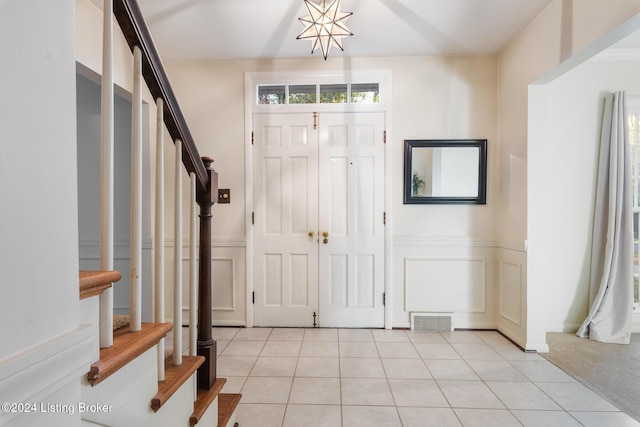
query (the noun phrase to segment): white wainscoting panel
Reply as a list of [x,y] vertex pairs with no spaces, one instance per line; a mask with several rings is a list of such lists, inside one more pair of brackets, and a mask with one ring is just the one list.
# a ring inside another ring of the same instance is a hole
[[502,244],[498,249],[497,253],[499,277],[498,288],[498,309],[497,324],[500,331],[519,345],[524,348],[526,344],[526,254],[524,246]]
[[486,313],[486,292],[487,284],[486,277],[487,263],[486,259],[459,258],[405,258],[405,310],[409,312],[417,311],[430,312]]
[[[213,324],[219,326],[244,326],[246,322],[246,299],[244,242],[227,239],[215,240],[212,245],[212,316]],[[172,241],[166,241],[165,246],[165,275],[167,283],[165,289],[165,312],[168,319],[173,319],[172,306],[173,278],[173,260],[174,254]],[[183,325],[189,325],[189,290],[187,285],[183,287],[183,308],[182,313]],[[187,284],[189,277],[188,265],[189,261],[189,247],[188,242],[183,242],[183,283]]]
[[[237,302],[235,298],[235,260],[232,258],[212,258],[212,311],[232,311],[236,309]],[[183,282],[185,285],[183,288],[183,316],[184,324],[188,324],[188,316],[189,287],[185,284],[189,284],[189,271],[186,272],[189,261],[189,257],[183,257]]]
[[212,310],[217,311],[235,311],[237,303],[235,296],[235,287],[236,283],[235,276],[235,262],[234,258],[214,258],[212,261],[212,275],[213,279],[212,288],[212,293],[213,297],[212,304]]
[[497,295],[496,242],[491,240],[454,236],[450,237],[396,236],[393,241],[393,313],[392,326],[396,328],[410,327],[410,317],[412,312],[453,312],[452,322],[454,328],[484,329],[496,329],[497,305]]
[[522,284],[523,280],[522,271],[523,269],[521,264],[509,260],[499,259],[499,295],[498,312],[500,317],[518,327],[522,327],[522,317],[523,313],[522,306]]

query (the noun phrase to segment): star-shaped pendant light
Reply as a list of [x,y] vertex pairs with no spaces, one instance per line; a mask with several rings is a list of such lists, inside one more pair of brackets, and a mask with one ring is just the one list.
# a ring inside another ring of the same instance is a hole
[[325,61],[330,48],[333,46],[343,50],[341,38],[354,35],[344,24],[353,13],[340,11],[340,0],[321,0],[318,5],[310,0],[304,0],[306,6],[309,13],[308,16],[298,18],[306,27],[296,39],[310,39],[312,42],[312,53],[321,48]]

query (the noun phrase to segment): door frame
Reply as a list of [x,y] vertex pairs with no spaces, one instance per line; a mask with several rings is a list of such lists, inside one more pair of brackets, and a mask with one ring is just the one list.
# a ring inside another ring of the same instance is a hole
[[[384,252],[384,290],[385,294],[384,323],[385,329],[391,329],[393,305],[392,272],[393,249],[392,245],[393,227],[392,203],[394,194],[392,182],[393,178],[393,100],[393,78],[392,71],[387,69],[377,70],[347,70],[328,72],[313,71],[254,72],[246,72],[244,76],[245,109],[245,229],[246,243],[245,248],[246,270],[246,327],[254,327],[253,297],[254,285],[253,233],[252,214],[254,210],[253,197],[253,154],[252,147],[253,115],[257,113],[330,112],[336,113],[363,112],[381,112],[385,114],[386,141],[385,146],[384,206],[386,217]],[[287,105],[260,105],[256,104],[257,94],[257,85],[328,83],[350,83],[353,82],[380,83],[380,102],[373,104],[309,104]]]

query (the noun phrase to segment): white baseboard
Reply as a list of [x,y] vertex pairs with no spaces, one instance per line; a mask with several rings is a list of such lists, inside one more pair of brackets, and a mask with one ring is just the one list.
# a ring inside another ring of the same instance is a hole
[[248,326],[246,321],[226,320],[214,320],[213,323],[213,327],[218,327],[216,326],[225,327],[244,327]]
[[581,325],[582,324],[576,323],[565,323],[567,324],[553,325],[547,327],[547,332],[558,333],[574,333],[578,330]]

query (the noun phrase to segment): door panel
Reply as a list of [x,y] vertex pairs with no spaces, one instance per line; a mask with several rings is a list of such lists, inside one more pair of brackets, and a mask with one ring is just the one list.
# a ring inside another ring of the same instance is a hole
[[[318,311],[317,296],[317,256],[318,248],[315,233],[317,229],[317,131],[313,129],[313,120],[311,114],[278,114],[262,115],[256,114],[254,118],[254,256],[255,325],[260,326],[313,326],[313,313]],[[314,237],[309,236],[309,231],[314,231]]]
[[384,147],[383,137],[384,115],[380,113],[355,113],[351,114],[322,114],[319,118],[319,180],[320,184],[319,223],[321,230],[327,232],[326,243],[321,235],[319,253],[319,324],[323,327],[384,327],[384,308],[382,304],[382,295],[384,288]]

